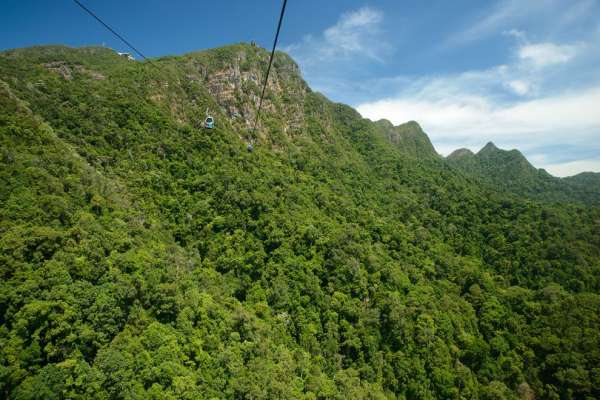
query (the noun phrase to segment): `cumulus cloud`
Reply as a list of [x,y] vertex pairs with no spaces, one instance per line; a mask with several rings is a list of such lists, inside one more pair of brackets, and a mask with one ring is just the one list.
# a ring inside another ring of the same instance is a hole
[[378,62],[383,62],[383,55],[391,48],[382,37],[381,24],[383,17],[381,11],[368,7],[363,8],[343,14],[336,24],[326,29],[322,34],[317,36],[311,35],[305,36],[301,42],[285,47],[284,50],[291,54],[309,74],[312,66],[330,63],[338,63],[359,56],[358,60],[365,59]]
[[325,30],[323,37],[323,41],[320,46],[320,50],[328,56],[333,57],[341,55],[346,56],[357,54],[364,55],[382,63],[382,61],[378,53],[382,46],[373,46],[371,41],[379,32],[379,25],[382,20],[382,12],[366,7],[356,11],[345,14],[335,25]]
[[567,62],[574,58],[583,47],[581,44],[569,45],[559,45],[547,42],[545,43],[527,44],[520,47],[519,50],[518,55],[520,59],[530,63],[534,66],[539,68],[557,64],[562,64]]
[[[418,120],[429,131],[433,138],[457,137],[461,140],[467,139],[471,142],[484,142],[493,138],[504,141],[508,138],[512,139],[527,136],[526,140],[531,141],[541,137],[547,141],[553,138],[561,140],[573,131],[587,132],[591,135],[600,133],[600,114],[596,111],[600,100],[600,86],[583,92],[570,93],[507,104],[496,102],[493,98],[465,93],[448,92],[447,97],[440,93],[435,96],[428,95],[429,88],[425,88],[419,93],[402,95],[398,97],[359,105],[358,110],[363,116],[373,119],[386,118],[396,124],[412,119]],[[432,82],[432,86],[441,87],[440,82]]]
[[524,80],[518,79],[515,80],[507,81],[506,85],[514,92],[519,95],[523,96],[528,94],[531,90],[531,83]]

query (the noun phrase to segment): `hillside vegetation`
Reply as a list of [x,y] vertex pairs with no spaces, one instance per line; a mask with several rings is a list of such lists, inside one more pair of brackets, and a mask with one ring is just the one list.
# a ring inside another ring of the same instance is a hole
[[[307,87],[292,59],[277,53],[258,131],[250,131],[269,54],[260,48],[242,44],[144,63],[127,61],[106,48],[38,47],[0,52],[0,397],[19,399],[546,399],[600,399],[600,206],[565,195],[558,201],[542,201],[484,183],[438,155],[416,122],[400,126],[366,120],[350,107],[334,103]],[[201,128],[207,109],[217,121],[214,131]],[[593,191],[594,178],[577,183]],[[255,140],[254,153],[245,149],[248,140]]]

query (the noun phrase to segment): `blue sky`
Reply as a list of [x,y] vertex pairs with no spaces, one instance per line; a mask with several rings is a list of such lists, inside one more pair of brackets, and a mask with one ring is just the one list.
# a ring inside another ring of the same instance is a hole
[[[600,171],[600,0],[403,1],[399,0],[362,1],[354,0],[334,1],[290,0],[279,46],[297,60],[309,85],[333,99],[354,106],[366,117],[373,119],[386,118],[396,123],[417,119],[430,136],[437,150],[444,155],[461,146],[477,150],[490,140],[504,148],[519,148],[536,167],[543,167],[556,176],[565,176],[584,171]],[[280,3],[274,0],[228,1],[147,0],[143,1],[81,0],[150,57],[176,54],[243,41],[255,40],[264,47],[270,47]],[[58,43],[76,46],[102,43],[119,50],[127,50],[102,27],[68,0],[4,0],[0,17],[0,49]]]

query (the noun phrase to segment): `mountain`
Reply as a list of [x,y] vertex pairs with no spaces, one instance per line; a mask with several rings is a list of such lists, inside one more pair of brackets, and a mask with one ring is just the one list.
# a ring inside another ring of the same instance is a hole
[[452,152],[447,158],[450,160],[470,159],[474,158],[475,154],[470,150],[465,148],[461,148]]
[[417,122],[411,121],[395,126],[388,120],[383,119],[375,122],[376,127],[382,136],[399,149],[407,154],[417,158],[434,157],[438,156],[429,138]]
[[[338,104],[309,89],[292,58],[277,52],[258,129],[251,130],[269,53],[252,45],[239,44],[189,54],[155,59],[152,63],[129,61],[107,48],[46,46],[0,52],[0,398],[115,398],[391,399],[476,398],[482,399],[599,398],[600,332],[600,207],[579,201],[550,202],[521,197],[486,182],[437,155],[416,122],[398,126],[364,119],[349,106]],[[513,180],[536,175],[513,153],[490,149],[474,156],[463,151],[451,158],[473,157],[478,166],[503,164]],[[214,130],[202,128],[207,113],[217,121]],[[254,152],[247,152],[246,143],[254,142]],[[591,177],[576,178],[585,186]]]
[[587,204],[600,204],[600,185],[597,179],[575,178],[560,178],[554,177],[542,169],[537,169],[517,150],[506,151],[498,148],[490,141],[476,155],[467,149],[459,149],[450,154],[446,159],[449,164],[459,169],[468,176],[483,185],[494,188],[496,190],[500,189],[513,194],[526,197],[540,201],[553,202],[575,202]]
[[483,178],[491,181],[495,184],[500,184],[505,186],[524,185],[529,185],[540,182],[552,177],[543,170],[539,170],[532,166],[524,156],[517,150],[506,151],[498,148],[492,142],[488,142],[479,152],[475,154],[465,149],[455,151],[447,157],[448,161],[470,172],[474,175],[478,175]]
[[588,172],[585,172],[572,176],[564,178],[564,180],[572,183],[573,184],[589,187],[600,185],[600,173]]

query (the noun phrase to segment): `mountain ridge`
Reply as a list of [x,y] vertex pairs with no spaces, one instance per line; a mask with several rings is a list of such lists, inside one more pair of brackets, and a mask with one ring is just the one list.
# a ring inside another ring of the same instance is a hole
[[501,188],[506,191],[520,196],[525,196],[536,200],[566,202],[571,201],[586,203],[598,203],[600,199],[600,188],[592,172],[588,179],[582,178],[562,178],[554,177],[545,170],[535,168],[518,149],[506,150],[498,148],[493,142],[489,142],[476,153],[474,153],[467,149],[456,150],[445,158],[448,163],[482,184],[492,187]]
[[[410,121],[394,126],[390,121],[383,119],[374,122],[383,129],[383,134],[387,136],[389,141],[401,148],[405,148],[408,154],[424,156],[438,155],[429,138],[417,121]],[[41,51],[43,56],[50,60],[55,56],[58,49],[60,57],[73,50],[91,54],[101,54],[110,59],[128,62],[117,57],[115,51],[109,48],[99,46],[73,47],[61,45],[42,45],[18,49],[12,49],[1,51],[10,56],[22,53]],[[213,96],[217,98],[221,108],[229,118],[242,113],[232,104],[232,99],[222,87],[224,82],[228,83],[226,79],[222,81],[218,80],[224,75],[229,75],[239,79],[239,64],[233,66],[233,70],[217,71],[216,78],[207,85]],[[155,59],[155,61],[166,61],[178,57],[189,60],[199,59],[205,59],[207,55],[222,51],[229,52],[253,50],[262,53],[263,61],[267,54],[265,50],[244,43],[204,50],[188,52],[180,56],[162,56]],[[290,66],[289,70],[291,74],[287,78],[294,75],[299,79],[303,91],[310,90],[306,82],[302,79],[298,65],[285,53],[277,51],[276,62],[286,63]],[[498,147],[490,140],[478,151],[485,153],[495,153],[499,151],[506,152]],[[518,149],[512,149],[513,155],[521,157],[528,163],[529,162]],[[254,116],[249,114],[244,120],[248,129]],[[279,83],[270,81],[269,88],[277,87]],[[201,70],[202,77],[206,78],[208,71]],[[245,61],[245,53],[237,61]],[[255,74],[251,79],[255,81],[259,78]],[[220,57],[213,54],[212,59]],[[277,81],[278,77],[274,75],[273,79]],[[280,65],[277,71],[283,70]],[[410,142],[404,144],[398,141]],[[241,78],[248,80],[247,76]],[[272,107],[267,104],[267,108]],[[455,151],[469,149],[459,149]],[[451,158],[449,154],[446,158]]]

